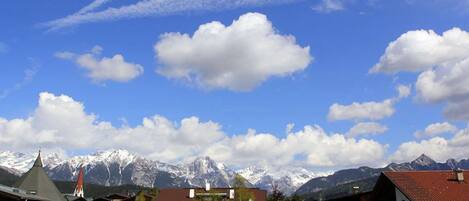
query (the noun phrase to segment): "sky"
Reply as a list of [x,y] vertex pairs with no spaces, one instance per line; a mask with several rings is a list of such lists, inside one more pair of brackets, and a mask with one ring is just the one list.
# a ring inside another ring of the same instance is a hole
[[298,166],[316,170],[334,170],[365,165],[376,167],[392,162],[411,161],[423,153],[438,161],[454,158],[460,159],[469,157],[469,29],[469,0],[398,0],[394,1],[374,0],[145,0],[138,1],[84,0],[68,2],[52,0],[30,2],[14,1],[4,2],[0,9],[0,107],[0,151],[33,152],[40,149],[69,156],[88,154],[99,150],[124,149],[149,158],[166,162],[180,162],[204,155],[238,168],[254,165],[278,168]]

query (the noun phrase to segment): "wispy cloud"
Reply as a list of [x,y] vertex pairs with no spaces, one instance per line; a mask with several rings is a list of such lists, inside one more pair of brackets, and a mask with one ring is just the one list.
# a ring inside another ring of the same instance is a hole
[[312,7],[312,9],[318,12],[324,13],[328,13],[336,11],[344,10],[345,8],[345,4],[343,0],[322,0],[320,3]]
[[107,3],[111,2],[113,0],[94,0],[94,1],[86,6],[79,10],[76,14],[84,14],[92,11],[102,6]]
[[111,1],[112,0],[96,0],[75,13],[62,18],[43,23],[42,26],[46,27],[49,31],[55,30],[86,23],[109,21],[124,19],[154,16],[161,16],[187,12],[194,11],[217,11],[249,6],[260,6],[268,4],[274,4],[292,2],[297,0],[141,0],[136,3],[119,7],[108,7],[101,11],[93,11]]
[[[364,8],[372,8],[377,6],[381,0],[319,0],[317,4],[313,5],[312,9],[317,12],[322,13],[332,13],[334,12],[346,10],[352,7],[357,7],[357,6],[363,9]],[[364,11],[360,11],[360,13],[364,13]]]
[[30,83],[38,72],[40,68],[40,65],[38,64],[33,60],[30,62],[32,63],[32,67],[28,68],[24,71],[24,75],[22,80],[19,82],[13,85],[12,87],[4,89],[5,90],[0,91],[0,100],[3,99],[7,98],[10,94],[21,89],[22,88],[26,85]]

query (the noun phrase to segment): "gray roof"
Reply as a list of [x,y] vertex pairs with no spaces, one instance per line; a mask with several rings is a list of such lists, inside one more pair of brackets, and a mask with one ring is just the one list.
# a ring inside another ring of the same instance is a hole
[[20,200],[42,201],[50,201],[49,199],[45,198],[35,195],[29,194],[25,191],[20,189],[10,187],[2,185],[0,185],[0,199],[4,199],[5,197],[12,198]]
[[64,196],[60,192],[55,185],[47,175],[43,168],[41,159],[40,152],[32,168],[20,178],[20,179],[15,185],[15,187],[26,190],[27,192],[32,193],[41,197],[47,198],[52,201],[65,201]]

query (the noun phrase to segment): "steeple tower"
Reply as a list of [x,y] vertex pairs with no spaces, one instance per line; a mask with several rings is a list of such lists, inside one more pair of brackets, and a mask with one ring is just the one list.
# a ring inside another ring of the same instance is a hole
[[47,175],[43,168],[43,164],[41,159],[41,155],[40,151],[31,169],[22,176],[17,183],[13,186],[25,190],[31,194],[37,195],[44,198],[47,198],[52,201],[65,201],[64,196],[60,192],[55,185]]
[[83,168],[84,167],[80,166],[79,174],[78,175],[76,187],[74,192],[73,195],[77,197],[82,197],[82,198],[84,197],[83,182]]
[[40,149],[37,157],[33,165],[33,167],[41,167],[42,169],[43,165],[41,157],[41,152]]

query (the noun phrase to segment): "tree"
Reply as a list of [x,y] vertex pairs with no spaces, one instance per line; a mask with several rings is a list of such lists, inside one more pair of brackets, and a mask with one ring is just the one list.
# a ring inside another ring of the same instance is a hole
[[272,194],[268,197],[268,201],[285,201],[286,199],[285,195],[279,190],[277,185],[274,182],[272,185]]
[[302,201],[303,200],[302,197],[298,196],[300,195],[294,194],[291,196],[290,197],[288,200],[289,201]]
[[135,201],[146,201],[145,193],[142,189],[142,191],[139,191],[136,196],[135,199]]
[[154,189],[146,190],[148,191],[143,190],[139,191],[136,195],[135,200],[138,201],[156,201],[157,199],[158,193],[159,195],[159,190],[155,188]]
[[247,182],[245,178],[238,174],[236,174],[233,183],[232,187],[233,186],[235,190],[235,200],[238,201],[255,201],[255,197],[253,193],[247,189],[247,185],[246,184]]

